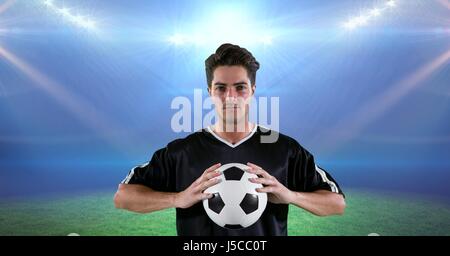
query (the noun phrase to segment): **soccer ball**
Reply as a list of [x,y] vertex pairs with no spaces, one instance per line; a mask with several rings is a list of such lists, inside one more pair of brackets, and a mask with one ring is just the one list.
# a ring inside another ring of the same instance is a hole
[[267,204],[267,194],[256,192],[255,188],[263,188],[261,184],[252,183],[248,179],[257,177],[257,175],[244,171],[250,168],[244,164],[236,163],[231,163],[223,165],[216,170],[222,173],[219,177],[223,181],[205,190],[205,193],[209,193],[214,194],[212,198],[203,200],[203,205],[206,212],[210,219],[218,225],[222,227],[233,229],[245,228],[255,223],[261,216]]

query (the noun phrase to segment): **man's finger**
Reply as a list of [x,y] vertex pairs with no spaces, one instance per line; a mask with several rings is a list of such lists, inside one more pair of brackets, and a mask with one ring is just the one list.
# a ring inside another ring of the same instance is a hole
[[203,182],[195,188],[195,191],[198,192],[206,190],[208,188],[221,182],[221,179],[219,178],[213,178],[209,180]]
[[213,178],[220,176],[222,174],[219,172],[213,171],[208,173],[207,173],[203,175],[200,177],[200,181],[199,181],[200,183],[206,181],[207,181]]
[[249,172],[254,174],[263,176],[265,178],[269,178],[267,179],[271,178],[271,175],[264,170],[260,168],[251,167],[251,168],[247,170]]
[[221,163],[216,163],[208,168],[203,172],[201,176],[194,181],[194,184],[197,185],[206,180],[210,179],[212,177],[205,178],[205,175],[209,173],[210,173],[215,170],[221,166]]
[[273,179],[261,178],[249,178],[249,180],[253,183],[261,184],[269,186],[270,185],[274,185],[276,184],[274,180]]
[[247,166],[249,166],[256,169],[263,169],[263,168],[257,165],[250,162],[249,163],[248,161]]
[[206,173],[211,172],[215,170],[221,166],[221,163],[217,163],[213,165],[205,170],[204,173]]
[[219,172],[214,171],[216,172],[212,172],[205,174],[207,175],[204,175],[205,180],[209,180],[215,177],[217,177],[221,175],[221,173]]
[[213,197],[213,194],[211,193],[201,193],[200,198],[201,196],[201,200],[209,199]]
[[201,183],[203,175],[199,177],[193,182],[193,185],[197,185]]
[[219,178],[214,178],[209,180],[205,182],[204,181],[203,190],[207,190],[206,189],[221,182],[221,179]]
[[269,186],[261,188],[256,188],[255,190],[260,193],[272,193],[274,190],[273,186]]

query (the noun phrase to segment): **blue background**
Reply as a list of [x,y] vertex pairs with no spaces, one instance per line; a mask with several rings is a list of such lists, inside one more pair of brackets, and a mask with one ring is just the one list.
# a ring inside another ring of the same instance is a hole
[[[170,126],[171,117],[177,111],[170,108],[171,101],[178,96],[193,98],[193,88],[206,88],[204,61],[219,45],[212,40],[200,45],[191,43],[173,44],[167,39],[174,34],[201,33],[207,36],[214,24],[256,38],[261,33],[271,34],[272,42],[268,44],[240,40],[235,32],[221,35],[229,42],[239,43],[251,51],[262,65],[257,75],[257,96],[280,97],[280,131],[294,138],[315,155],[317,163],[332,174],[343,188],[359,188],[432,195],[450,202],[450,51],[450,11],[448,1],[401,1],[366,24],[351,31],[343,28],[342,22],[371,8],[385,5],[385,1],[95,1],[78,0],[54,1],[55,5],[92,17],[96,23],[96,30],[82,29],[38,1],[0,1],[0,5],[10,2],[8,8],[0,9],[0,197],[71,193],[79,191],[115,188],[131,168],[148,160],[156,149],[163,147],[170,141],[189,133],[174,133]],[[246,24],[236,28],[236,21]]]

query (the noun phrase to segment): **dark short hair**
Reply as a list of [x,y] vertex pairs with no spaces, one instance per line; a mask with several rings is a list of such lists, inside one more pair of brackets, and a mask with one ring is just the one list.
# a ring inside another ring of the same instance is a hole
[[259,68],[260,64],[248,50],[237,45],[234,45],[229,43],[225,43],[218,48],[215,53],[209,56],[205,61],[205,65],[206,75],[208,87],[210,87],[213,79],[213,74],[215,69],[219,66],[243,66],[247,71],[248,76],[251,82],[251,85],[254,85],[256,81],[256,72]]

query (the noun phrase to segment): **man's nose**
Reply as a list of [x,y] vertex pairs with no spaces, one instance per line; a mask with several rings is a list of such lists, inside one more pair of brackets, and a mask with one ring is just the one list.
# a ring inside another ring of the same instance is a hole
[[226,92],[226,97],[229,98],[236,98],[238,96],[236,91],[234,87],[235,86],[228,86]]

